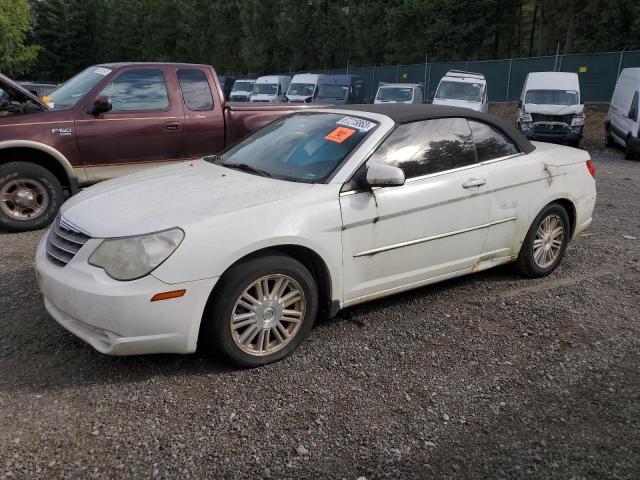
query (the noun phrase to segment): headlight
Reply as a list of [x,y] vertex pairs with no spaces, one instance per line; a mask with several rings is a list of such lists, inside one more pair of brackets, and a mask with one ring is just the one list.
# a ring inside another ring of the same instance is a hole
[[104,240],[93,253],[89,259],[89,263],[94,266],[103,268],[108,275],[117,280],[133,280],[148,275],[171,255],[180,244],[184,237],[184,232],[177,227],[169,230],[141,236]]
[[572,120],[571,125],[573,127],[584,126],[584,115],[582,114],[578,115],[574,115]]
[[530,113],[522,113],[520,117],[520,122],[523,123],[530,123],[533,121]]

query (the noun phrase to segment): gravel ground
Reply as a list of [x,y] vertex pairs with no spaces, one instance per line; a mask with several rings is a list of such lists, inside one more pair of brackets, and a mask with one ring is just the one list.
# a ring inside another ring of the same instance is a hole
[[57,325],[45,312],[34,280],[33,255],[42,232],[0,235],[0,415],[0,478],[391,478],[540,478],[579,479],[640,478],[640,274],[640,163],[624,161],[619,151],[592,152],[598,169],[599,198],[592,228],[570,247],[562,264],[550,278],[535,280],[520,279],[503,267],[343,311],[335,320],[320,323],[297,354],[277,364],[255,370],[238,370],[204,355],[115,358],[99,354]]

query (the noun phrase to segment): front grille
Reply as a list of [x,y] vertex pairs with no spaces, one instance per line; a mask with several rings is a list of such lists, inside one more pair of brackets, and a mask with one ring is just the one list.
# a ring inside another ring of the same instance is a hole
[[91,237],[83,233],[63,219],[59,215],[55,220],[49,232],[46,245],[46,250],[47,258],[53,263],[58,266],[63,267],[68,264],[82,247]]
[[539,122],[556,122],[565,123],[570,126],[573,118],[573,114],[561,115],[554,115],[533,113],[531,115],[534,123]]

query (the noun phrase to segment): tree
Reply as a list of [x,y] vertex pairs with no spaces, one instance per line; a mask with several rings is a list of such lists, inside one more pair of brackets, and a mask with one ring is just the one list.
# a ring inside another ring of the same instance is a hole
[[0,0],[0,71],[10,75],[16,75],[26,73],[35,61],[38,55],[39,49],[38,45],[25,45],[26,36],[29,29],[31,12],[30,7],[26,0]]

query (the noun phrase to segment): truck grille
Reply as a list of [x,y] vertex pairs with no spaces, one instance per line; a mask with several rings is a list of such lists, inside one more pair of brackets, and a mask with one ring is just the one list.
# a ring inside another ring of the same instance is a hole
[[58,266],[63,267],[68,264],[87,241],[91,238],[63,220],[60,215],[57,216],[49,232],[46,245],[46,250],[47,258],[53,263]]
[[532,113],[531,115],[534,123],[541,122],[556,122],[565,123],[570,126],[573,118],[573,114],[561,115],[556,115],[542,114]]

